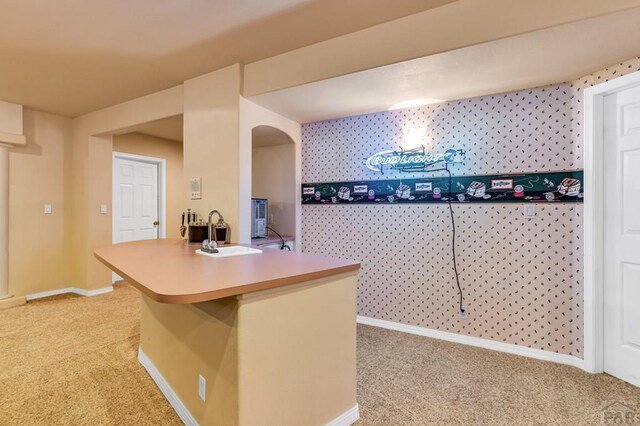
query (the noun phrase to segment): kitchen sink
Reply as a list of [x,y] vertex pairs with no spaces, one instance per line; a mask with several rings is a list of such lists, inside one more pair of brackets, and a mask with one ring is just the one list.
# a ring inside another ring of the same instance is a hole
[[196,250],[196,254],[202,255],[215,258],[220,258],[236,256],[244,255],[257,254],[262,253],[262,250],[254,248],[242,246],[232,246],[224,247],[217,247],[218,253],[209,253],[205,252],[200,249]]

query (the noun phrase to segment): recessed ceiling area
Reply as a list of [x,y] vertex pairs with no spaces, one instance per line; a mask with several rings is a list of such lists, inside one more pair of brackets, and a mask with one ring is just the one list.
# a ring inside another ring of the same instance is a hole
[[504,92],[563,82],[568,82],[640,54],[640,7],[559,26],[387,66],[251,97],[250,100],[280,114],[302,123],[310,122],[437,102]]
[[169,117],[164,119],[146,123],[130,128],[126,128],[126,132],[119,132],[119,134],[136,132],[150,136],[174,141],[182,143],[183,141],[183,115],[176,115],[178,116]]
[[24,0],[5,2],[0,18],[0,99],[38,110],[73,117],[181,84],[186,80],[235,63],[245,64],[449,3],[454,0],[237,0],[199,0],[177,1],[141,0],[131,1],[95,0],[88,1],[66,0],[47,1]]

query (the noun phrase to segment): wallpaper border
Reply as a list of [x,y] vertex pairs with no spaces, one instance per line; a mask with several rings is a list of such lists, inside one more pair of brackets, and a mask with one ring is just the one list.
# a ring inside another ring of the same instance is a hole
[[449,185],[451,181],[451,203],[526,203],[530,202],[555,203],[583,203],[583,170],[572,171],[519,173],[515,174],[483,175],[445,176],[398,179],[305,183],[301,185],[302,205],[361,204],[397,204],[420,203],[438,203],[449,202]]

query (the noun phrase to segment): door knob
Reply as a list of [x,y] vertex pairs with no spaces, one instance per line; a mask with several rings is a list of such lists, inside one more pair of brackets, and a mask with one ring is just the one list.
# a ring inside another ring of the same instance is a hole
[[159,225],[159,221],[157,220],[156,219],[153,223],[154,226],[158,226]]

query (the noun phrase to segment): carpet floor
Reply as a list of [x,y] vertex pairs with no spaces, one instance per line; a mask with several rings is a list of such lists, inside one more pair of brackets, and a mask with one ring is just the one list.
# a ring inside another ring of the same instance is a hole
[[[591,375],[574,368],[377,328],[359,325],[358,330],[358,399],[361,411],[360,425],[427,425],[450,424],[481,425],[594,425],[606,423],[605,411],[637,411],[636,424],[640,424],[640,390],[608,375]],[[113,293],[92,297],[63,296],[30,302],[26,305],[0,311],[0,425],[170,425],[182,423],[138,361],[140,294],[128,285],[118,285]]]

